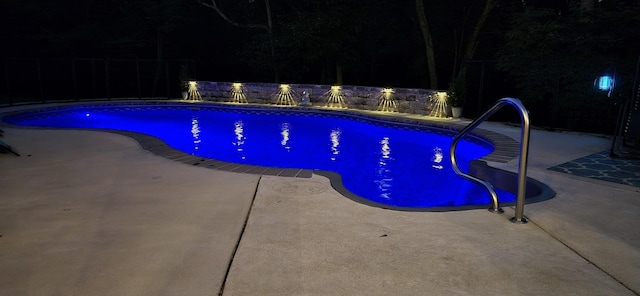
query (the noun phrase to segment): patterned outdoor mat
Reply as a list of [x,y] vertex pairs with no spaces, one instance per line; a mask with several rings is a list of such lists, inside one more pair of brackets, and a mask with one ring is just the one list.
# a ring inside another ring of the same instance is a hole
[[622,184],[628,185],[636,187],[640,187],[640,160],[636,159],[618,158],[613,158],[609,156],[609,150],[587,156],[549,168],[551,170],[584,177]]

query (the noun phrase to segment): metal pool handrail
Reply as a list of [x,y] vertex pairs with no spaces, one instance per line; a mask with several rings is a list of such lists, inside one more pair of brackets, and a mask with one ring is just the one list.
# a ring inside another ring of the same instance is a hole
[[518,171],[518,187],[515,214],[511,221],[515,223],[527,223],[527,219],[524,216],[524,207],[527,177],[526,176],[530,130],[530,122],[528,112],[520,100],[513,98],[503,98],[499,100],[487,111],[460,131],[453,139],[450,149],[450,156],[452,167],[455,173],[469,180],[484,186],[490,193],[492,200],[492,207],[488,210],[498,213],[504,212],[499,206],[499,202],[497,194],[492,184],[486,181],[465,173],[459,169],[455,155],[456,147],[459,141],[467,134],[504,106],[509,105],[513,106],[519,113],[522,126],[520,144],[520,153]]

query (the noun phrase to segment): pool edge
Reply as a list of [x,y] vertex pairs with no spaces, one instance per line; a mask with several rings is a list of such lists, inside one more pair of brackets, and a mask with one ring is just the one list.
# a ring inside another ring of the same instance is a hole
[[[173,148],[157,137],[137,132],[103,129],[23,127],[8,123],[3,120],[5,116],[30,110],[34,111],[38,107],[5,112],[0,109],[0,126],[27,129],[82,130],[105,132],[122,135],[136,140],[143,149],[161,157],[189,165],[230,172],[300,178],[311,178],[314,173],[328,178],[333,188],[343,196],[362,204],[389,210],[420,212],[444,212],[488,208],[488,205],[450,206],[442,207],[416,208],[391,206],[377,203],[361,197],[351,192],[344,186],[341,175],[332,171],[267,167],[233,163],[198,156],[186,153]],[[505,163],[519,156],[518,142],[508,136],[495,132],[479,128],[472,133],[477,138],[491,143],[495,149],[489,154],[476,161],[483,162],[486,166],[480,170],[486,172],[503,171],[495,174],[504,175],[508,172],[486,165],[486,161]],[[379,121],[387,121],[391,123],[410,125],[416,125],[435,128],[454,133],[462,129],[464,125],[452,122],[430,120],[426,118],[420,119],[389,116],[396,114],[374,114],[360,110],[337,110],[322,108],[296,107],[297,111],[339,113],[355,116],[360,116]],[[220,106],[230,108],[251,108],[275,110],[285,110],[291,107],[276,106],[227,104],[212,102],[195,103],[178,101],[145,101],[141,102],[129,101],[120,102],[116,101],[107,102],[72,104],[76,107],[102,105],[126,105],[135,106],[146,105],[169,106],[194,106],[198,105],[209,106]],[[551,198],[556,194],[548,186],[529,177],[527,183],[543,188],[544,196],[526,199],[527,203],[543,201]],[[57,108],[69,104],[61,103],[53,106],[43,107],[39,109]],[[515,202],[500,204],[504,206],[511,206]]]

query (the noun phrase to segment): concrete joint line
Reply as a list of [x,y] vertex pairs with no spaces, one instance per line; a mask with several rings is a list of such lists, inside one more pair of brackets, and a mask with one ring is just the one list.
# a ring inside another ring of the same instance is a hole
[[229,274],[232,265],[236,254],[238,250],[246,228],[248,223],[249,218],[253,207],[259,186],[261,181],[262,175],[260,175],[254,191],[254,193],[248,210],[246,216],[243,226],[241,230],[236,244],[231,255],[228,265],[226,269],[224,278],[217,296],[223,296],[224,290]]
[[632,289],[624,283],[592,261],[587,258],[581,254],[575,249],[561,240],[559,237],[555,236],[540,225],[530,219],[527,221],[531,224],[535,225],[535,226],[566,247],[581,258],[602,272],[610,277],[615,281],[627,289],[635,295],[640,296],[639,292]]

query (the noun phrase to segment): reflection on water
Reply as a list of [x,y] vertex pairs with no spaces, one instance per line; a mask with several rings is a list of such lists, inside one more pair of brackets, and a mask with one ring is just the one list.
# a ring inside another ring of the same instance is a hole
[[380,142],[381,148],[376,175],[377,179],[373,181],[377,184],[379,195],[380,197],[387,200],[391,200],[391,188],[393,179],[391,170],[390,166],[394,159],[391,156],[391,149],[390,144],[389,137],[384,137]]
[[245,159],[246,157],[244,153],[245,136],[242,134],[244,133],[243,122],[242,120],[239,120],[234,123],[235,128],[234,129],[235,137],[235,141],[231,143],[235,146],[236,146],[236,150],[242,159]]
[[282,123],[281,126],[281,137],[282,135],[281,146],[288,152],[289,152],[291,148],[288,144],[290,134],[289,133],[289,123]]
[[200,129],[199,122],[197,117],[193,117],[191,120],[191,131],[193,139],[194,150],[197,152],[198,149],[199,151],[199,144],[201,143],[200,134],[201,130]]
[[442,170],[443,169],[443,165],[441,163],[443,159],[443,152],[441,148],[440,147],[436,147],[433,149],[432,166],[432,167],[437,169]]
[[330,134],[331,148],[331,153],[330,160],[332,161],[336,161],[338,154],[339,156],[340,150],[339,151],[340,142],[341,130],[339,129],[333,129]]

